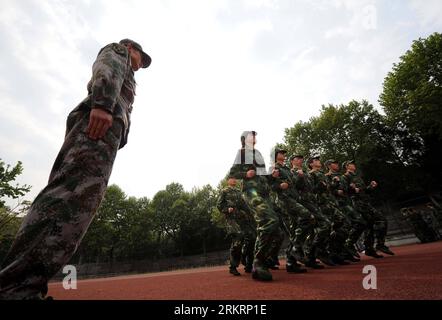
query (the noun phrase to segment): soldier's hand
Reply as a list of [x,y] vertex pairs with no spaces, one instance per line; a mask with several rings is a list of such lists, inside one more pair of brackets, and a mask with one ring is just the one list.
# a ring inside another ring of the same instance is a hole
[[248,178],[252,178],[254,177],[256,173],[255,170],[248,170],[246,174],[247,179]]
[[280,184],[280,188],[284,190],[286,190],[288,187],[289,186],[288,183],[284,182]]
[[350,186],[352,188],[356,188],[356,185],[353,183],[351,183]]
[[234,208],[230,207],[228,209],[228,213],[232,213],[234,210]]
[[299,176],[303,176],[304,174],[303,170],[302,169],[298,169],[300,170],[297,170],[297,172]]
[[373,188],[377,187],[377,185],[378,185],[376,181],[371,181],[370,186]]
[[93,108],[90,113],[89,122],[88,128],[87,128],[86,132],[91,139],[95,140],[103,138],[107,131],[112,125],[113,119],[112,115],[106,111],[102,109],[97,108]]
[[360,192],[360,188],[356,188],[358,187],[354,188],[355,192],[358,193]]
[[344,195],[344,191],[342,190],[337,190],[338,195],[343,196]]
[[272,177],[277,178],[279,177],[279,170],[277,169],[273,169],[272,172]]

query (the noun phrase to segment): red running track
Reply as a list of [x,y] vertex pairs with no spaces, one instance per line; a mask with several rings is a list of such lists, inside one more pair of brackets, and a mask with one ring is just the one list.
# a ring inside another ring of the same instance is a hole
[[[61,282],[49,283],[49,294],[57,300],[159,300],[259,300],[285,300],[318,299],[334,300],[353,299],[442,299],[442,242],[410,245],[392,248],[396,255],[377,259],[364,256],[360,262],[345,266],[327,267],[322,270],[309,269],[307,274],[288,274],[282,265],[280,270],[272,271],[274,282],[259,282],[252,279],[250,274],[243,274],[239,277],[229,275],[227,266],[214,267],[108,278],[77,281],[77,289],[64,290]],[[367,275],[361,271],[365,265],[374,265],[377,270],[377,290],[365,290],[362,285],[363,278]]]

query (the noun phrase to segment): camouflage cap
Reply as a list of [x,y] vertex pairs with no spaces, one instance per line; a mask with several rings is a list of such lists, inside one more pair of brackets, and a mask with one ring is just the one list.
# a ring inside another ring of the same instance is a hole
[[339,162],[334,159],[329,159],[325,161],[324,165],[327,167],[331,164],[334,163],[339,164]]
[[289,157],[289,161],[291,161],[296,158],[298,158],[303,159],[304,157],[303,155],[299,154],[294,154]]
[[312,156],[307,159],[306,163],[309,168],[311,168],[310,165],[314,160],[320,160],[320,156],[318,155],[314,156]]
[[148,54],[144,52],[140,44],[130,39],[124,39],[119,42],[119,43],[123,45],[130,44],[141,53],[142,57],[143,68],[148,68],[151,63],[151,58]]
[[276,158],[278,153],[287,154],[287,150],[284,149],[279,147],[274,147],[276,148],[272,148],[271,152],[271,156],[276,162]]
[[355,161],[353,160],[347,160],[346,162],[345,160],[342,164],[342,165],[345,169],[349,164],[355,164]]

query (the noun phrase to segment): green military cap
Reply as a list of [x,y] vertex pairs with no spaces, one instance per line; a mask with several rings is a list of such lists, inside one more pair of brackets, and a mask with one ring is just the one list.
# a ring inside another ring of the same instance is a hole
[[130,39],[124,39],[119,42],[119,43],[123,45],[130,44],[141,53],[142,57],[143,68],[148,68],[151,63],[151,58],[148,54],[144,52],[140,44]]
[[280,153],[286,154],[287,152],[288,151],[282,148],[275,148],[275,154]]
[[296,158],[298,158],[303,159],[304,157],[303,155],[299,154],[294,154],[290,156],[289,161],[291,161]]
[[288,151],[282,148],[276,147],[274,148],[272,148],[271,154],[271,158],[273,155],[274,160],[276,161],[277,154],[279,153],[286,154],[287,152]]
[[353,160],[346,160],[348,161],[344,161],[342,165],[345,169],[349,164],[355,164],[355,161]]
[[309,168],[311,168],[310,165],[314,160],[319,160],[320,158],[320,156],[318,155],[314,156],[312,156],[307,159],[306,163]]
[[324,165],[327,167],[331,164],[334,163],[338,164],[339,162],[333,159],[327,159],[329,160],[325,161]]

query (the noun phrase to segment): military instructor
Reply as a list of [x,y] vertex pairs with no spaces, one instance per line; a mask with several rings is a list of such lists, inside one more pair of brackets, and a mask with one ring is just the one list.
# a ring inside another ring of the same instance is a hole
[[125,39],[117,43],[111,43],[101,49],[92,68],[92,77],[87,86],[88,96],[68,115],[65,140],[52,168],[47,186],[41,191],[32,204],[20,227],[13,244],[1,266],[0,277],[0,299],[23,299],[42,300],[46,298],[48,281],[69,261],[77,249],[91,222],[104,196],[117,151],[126,144],[130,125],[130,117],[134,100],[136,83],[133,74],[141,68],[147,68],[151,63],[151,57],[143,51],[141,45],[130,39]]

